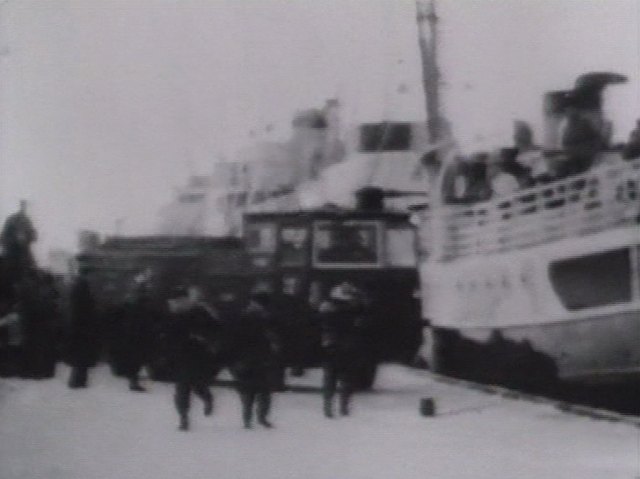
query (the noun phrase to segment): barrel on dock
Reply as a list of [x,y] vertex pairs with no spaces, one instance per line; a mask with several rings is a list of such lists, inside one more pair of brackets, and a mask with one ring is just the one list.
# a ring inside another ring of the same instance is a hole
[[424,397],[426,398],[421,398],[420,403],[420,412],[422,416],[428,417],[435,416],[435,402],[433,398],[429,397]]

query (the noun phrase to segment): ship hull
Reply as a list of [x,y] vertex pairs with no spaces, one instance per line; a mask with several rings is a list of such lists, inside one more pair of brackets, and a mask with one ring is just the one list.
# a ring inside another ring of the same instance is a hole
[[425,262],[421,267],[424,318],[430,323],[425,340],[426,357],[437,372],[490,382],[526,387],[539,383],[547,386],[559,381],[586,384],[633,382],[640,383],[640,267],[637,228],[632,227],[522,250],[438,264]]
[[589,384],[640,382],[640,311],[634,310],[551,324],[487,329],[477,328],[461,329],[433,328],[430,337],[437,358],[431,358],[441,372],[499,383],[515,383],[525,386],[551,384],[558,380]]

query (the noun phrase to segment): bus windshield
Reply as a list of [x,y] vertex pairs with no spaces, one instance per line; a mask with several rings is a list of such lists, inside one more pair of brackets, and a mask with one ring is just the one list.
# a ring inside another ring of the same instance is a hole
[[314,263],[319,266],[376,266],[380,263],[379,242],[380,229],[378,223],[371,221],[350,221],[344,222],[330,221],[316,223],[314,232],[315,236]]

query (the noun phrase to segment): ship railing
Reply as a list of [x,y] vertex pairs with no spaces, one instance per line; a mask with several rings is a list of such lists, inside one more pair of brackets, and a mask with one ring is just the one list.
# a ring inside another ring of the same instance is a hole
[[446,261],[466,256],[497,253],[538,245],[566,238],[582,236],[629,224],[640,223],[640,160],[626,161],[607,161],[585,173],[544,185],[526,189],[509,196],[504,196],[473,205],[450,205],[442,206],[424,214],[420,233],[421,253],[442,261]]

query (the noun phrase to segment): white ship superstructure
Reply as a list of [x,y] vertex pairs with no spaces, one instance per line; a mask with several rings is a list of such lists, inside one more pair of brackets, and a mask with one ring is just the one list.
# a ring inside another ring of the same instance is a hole
[[387,206],[402,211],[425,195],[426,183],[421,160],[429,145],[424,122],[385,121],[355,125],[345,132],[339,131],[338,103],[330,99],[324,109],[300,111],[292,121],[293,133],[288,142],[263,141],[255,142],[239,151],[232,161],[215,162],[212,175],[192,176],[186,185],[178,189],[174,201],[163,210],[159,232],[163,234],[202,235],[241,235],[242,216],[245,212],[288,211],[319,207],[329,204],[344,207],[354,207],[356,190],[369,186],[381,188],[388,194]]
[[[528,348],[550,358],[557,367],[558,377],[566,379],[611,379],[615,376],[640,373],[640,202],[640,160],[620,162],[603,164],[585,174],[478,205],[443,207],[439,214],[424,212],[421,243],[424,260],[421,266],[424,317],[431,322],[436,338],[436,364],[450,353],[467,358],[464,339],[485,346],[487,356],[498,339]],[[444,345],[447,330],[459,334],[457,338]]]
[[[612,124],[604,118],[600,94],[607,84],[625,82],[625,76],[597,71],[579,77],[573,90],[546,94],[547,145],[530,150],[555,173],[539,177],[538,184],[505,194],[492,193],[491,199],[455,198],[445,193],[446,182],[441,180],[429,206],[421,212],[420,241],[423,317],[430,325],[427,336],[432,364],[438,371],[520,385],[538,381],[549,383],[558,379],[584,382],[638,379],[640,371],[640,159],[633,137],[627,145],[607,146]],[[456,164],[445,165],[443,169],[457,169]],[[447,178],[444,170],[438,178]],[[470,178],[474,181],[491,179]]]

